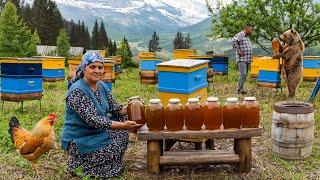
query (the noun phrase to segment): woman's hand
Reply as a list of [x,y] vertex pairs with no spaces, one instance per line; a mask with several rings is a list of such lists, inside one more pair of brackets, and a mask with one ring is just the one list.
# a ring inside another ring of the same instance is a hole
[[138,124],[134,121],[123,121],[125,122],[112,121],[111,128],[112,129],[122,129],[135,130],[141,127],[142,126],[144,125],[142,124]]
[[123,122],[122,122],[124,126],[124,129],[133,130],[140,128],[140,127],[144,125],[142,124],[138,124],[134,121],[125,121]]

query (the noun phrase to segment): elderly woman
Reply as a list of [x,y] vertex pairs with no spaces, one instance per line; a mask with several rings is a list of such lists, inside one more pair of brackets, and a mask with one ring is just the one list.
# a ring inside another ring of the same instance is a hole
[[62,133],[61,142],[62,149],[66,150],[71,157],[67,163],[69,171],[74,175],[78,169],[84,173],[82,175],[100,178],[106,178],[118,176],[123,172],[123,158],[128,142],[128,129],[137,129],[140,125],[132,121],[127,121],[126,110],[126,106],[119,105],[114,99],[104,83],[101,80],[104,70],[104,60],[100,54],[95,52],[88,52],[83,55],[81,63],[77,71],[77,76],[70,81],[70,85],[66,97],[66,114]]

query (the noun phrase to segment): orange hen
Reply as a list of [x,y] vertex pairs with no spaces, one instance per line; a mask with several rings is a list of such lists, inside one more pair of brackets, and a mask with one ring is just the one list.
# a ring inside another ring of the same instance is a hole
[[38,122],[32,131],[28,131],[20,126],[19,120],[15,117],[11,117],[9,124],[9,133],[14,144],[16,151],[20,154],[26,159],[31,162],[36,172],[37,168],[36,163],[39,157],[43,154],[47,152],[54,147],[55,143],[55,137],[53,125],[54,125],[56,118],[55,114],[51,114]]

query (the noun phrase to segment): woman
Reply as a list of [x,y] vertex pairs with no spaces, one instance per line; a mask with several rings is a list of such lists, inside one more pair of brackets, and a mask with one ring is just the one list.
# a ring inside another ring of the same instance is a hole
[[62,133],[61,142],[62,149],[66,150],[71,157],[67,163],[68,169],[72,174],[76,174],[76,171],[82,171],[83,175],[101,178],[106,178],[119,176],[123,170],[123,156],[128,143],[128,129],[135,129],[141,126],[132,121],[127,121],[126,110],[126,106],[118,105],[104,83],[101,80],[104,70],[104,60],[100,54],[95,52],[88,52],[83,55],[81,63],[78,68],[77,72],[77,76],[70,81],[70,85],[66,97],[66,115]]

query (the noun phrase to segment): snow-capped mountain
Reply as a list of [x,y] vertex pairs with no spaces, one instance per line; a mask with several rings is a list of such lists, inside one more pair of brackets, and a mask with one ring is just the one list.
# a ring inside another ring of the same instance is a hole
[[103,20],[107,28],[108,34],[115,35],[123,34],[121,36],[128,34],[128,36],[135,35],[143,35],[152,33],[154,30],[160,33],[174,32],[181,28],[195,24],[209,18],[205,0],[94,0],[54,0],[57,4],[59,9],[63,17],[68,20],[80,21],[84,20],[89,27],[91,29],[96,18],[99,21]]

